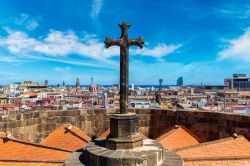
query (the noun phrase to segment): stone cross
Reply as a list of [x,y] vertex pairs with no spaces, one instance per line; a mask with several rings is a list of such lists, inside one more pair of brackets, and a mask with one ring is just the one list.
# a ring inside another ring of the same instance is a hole
[[105,42],[106,48],[108,48],[111,46],[115,45],[120,47],[120,112],[121,114],[125,114],[127,113],[128,103],[128,74],[129,68],[128,64],[129,64],[128,60],[129,50],[129,46],[137,46],[143,49],[144,41],[142,36],[137,39],[129,39],[128,36],[128,29],[130,26],[130,25],[123,22],[122,24],[119,24],[119,26],[121,30],[121,37],[118,39],[110,39],[107,35]]

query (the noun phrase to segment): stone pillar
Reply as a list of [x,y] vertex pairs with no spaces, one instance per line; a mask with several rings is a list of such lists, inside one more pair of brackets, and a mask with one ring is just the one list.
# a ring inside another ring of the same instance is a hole
[[106,143],[106,147],[109,149],[115,150],[120,149],[133,149],[137,147],[141,147],[143,144],[143,139],[140,133],[139,134],[138,118],[136,114],[134,113],[129,113],[127,114],[115,114],[111,115],[110,120],[110,134],[107,139]]

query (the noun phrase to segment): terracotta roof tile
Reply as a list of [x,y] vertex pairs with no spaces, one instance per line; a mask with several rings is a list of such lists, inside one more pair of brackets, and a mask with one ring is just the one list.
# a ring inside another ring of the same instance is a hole
[[173,150],[175,149],[189,146],[199,144],[198,138],[192,134],[189,130],[182,126],[177,127],[179,128],[173,128],[165,132],[160,136],[156,139],[164,148]]
[[250,166],[250,159],[242,159],[240,160],[219,160],[203,161],[188,161],[184,163],[185,165],[186,166]]
[[98,138],[103,139],[105,139],[110,133],[110,129],[107,130],[98,137]]
[[203,160],[212,159],[217,159],[215,160],[223,159],[227,159],[231,158],[232,159],[236,158],[237,159],[241,158],[250,159],[250,142],[243,136],[239,136],[236,138],[227,138],[215,141],[214,141],[203,143],[185,148],[184,148],[177,150],[177,153],[183,157],[185,162],[186,161],[195,160],[200,160],[205,159]]
[[0,137],[6,137],[6,133],[2,132],[0,132]]
[[87,143],[91,141],[91,138],[87,136],[84,132],[75,127],[72,126],[71,130],[68,130],[67,127],[69,125],[63,125],[57,129],[53,132],[43,141],[42,140],[42,144],[47,145],[70,150],[75,151],[81,149],[83,149],[87,144]]
[[24,92],[24,94],[31,96],[36,96],[37,94],[33,92],[29,91],[30,92]]
[[27,162],[1,162],[0,160],[0,166],[62,166],[65,164],[61,163],[43,163]]
[[51,147],[44,146],[39,144],[36,144],[18,140],[13,138],[9,139],[6,139],[2,132],[1,134],[0,141],[0,161],[12,160],[17,161],[34,161],[45,162],[56,161],[62,162],[63,161],[68,157],[69,151],[62,150]]

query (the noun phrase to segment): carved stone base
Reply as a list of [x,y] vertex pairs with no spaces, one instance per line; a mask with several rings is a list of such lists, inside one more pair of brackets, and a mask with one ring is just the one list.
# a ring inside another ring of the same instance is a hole
[[139,132],[138,122],[138,118],[136,114],[134,113],[130,113],[128,114],[115,114],[111,115],[110,120],[110,135],[107,137],[106,146],[109,149],[115,150],[118,149],[132,149],[137,147],[141,147],[143,144],[143,139],[140,133]]
[[164,151],[163,147],[156,142],[152,140],[144,140],[144,146],[131,150],[126,149],[116,150],[112,150],[105,147],[102,147],[97,145],[92,142],[88,143],[87,147],[86,148],[86,157],[87,159],[85,164],[88,166],[97,166],[101,165],[106,166],[157,166],[161,164],[163,160],[163,157]]

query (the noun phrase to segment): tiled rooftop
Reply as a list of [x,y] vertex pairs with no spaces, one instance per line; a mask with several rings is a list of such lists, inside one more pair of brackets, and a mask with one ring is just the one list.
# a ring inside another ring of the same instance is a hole
[[33,92],[29,91],[30,92],[25,92],[24,94],[31,96],[36,96],[37,94]]
[[86,146],[89,141],[91,141],[91,138],[87,136],[84,132],[73,126],[72,127],[70,130],[68,129],[67,128],[68,125],[63,125],[57,129],[53,132],[43,141],[42,140],[42,144],[56,147],[70,150],[74,151],[82,149]]
[[169,130],[167,130],[160,136],[156,139],[164,148],[173,150],[175,149],[189,146],[199,144],[198,138],[192,134],[189,130],[182,126],[177,127],[179,128],[173,128]]
[[0,166],[61,166],[65,165],[62,163],[41,163],[37,162],[39,163],[31,162],[1,162],[0,160]]
[[243,159],[239,160],[219,160],[203,161],[205,160],[201,161],[189,161],[185,162],[185,166],[250,166],[250,159]]
[[39,162],[47,162],[49,163],[62,162],[68,157],[69,151],[64,150],[46,146],[39,144],[31,143],[23,141],[18,140],[13,138],[8,139],[6,138],[6,134],[0,132],[0,160],[1,162],[6,161],[20,161],[25,162],[27,161],[32,162],[30,161]]
[[2,132],[0,132],[0,137],[6,137],[6,133]]
[[98,138],[103,139],[104,139],[110,134],[110,130],[111,129],[107,130],[98,137]]
[[185,163],[185,165],[192,166],[201,166],[199,165],[209,166],[218,165],[229,166],[233,165],[233,166],[237,165],[241,166],[250,165],[250,142],[243,136],[239,136],[236,138],[227,138],[215,141],[208,142],[184,148],[181,148],[177,150],[177,154],[178,154],[184,159]]
[[192,159],[191,158],[199,159],[197,158],[217,158],[222,157],[220,158],[230,157],[234,157],[232,158],[239,157],[250,157],[250,143],[246,138],[242,136],[238,136],[237,138],[227,138],[215,141],[208,142],[197,145],[192,146],[178,150],[176,152],[184,158]]
[[[232,137],[209,142],[201,143],[198,138],[182,125],[177,128],[169,129],[162,133],[156,140],[163,145],[166,149],[170,149],[174,154],[174,151],[184,159],[185,166],[250,166],[250,142],[243,136],[239,136],[235,138]],[[49,165],[54,166],[62,166],[65,161],[71,152],[79,150],[85,147],[91,140],[84,132],[75,127],[68,128],[69,126],[65,124],[57,129],[48,136],[41,144],[37,144],[18,140],[12,137],[9,139],[6,138],[6,133],[0,132],[0,166],[47,166]],[[110,133],[110,129],[101,134],[98,138],[105,139]],[[142,134],[145,139],[147,137]]]

